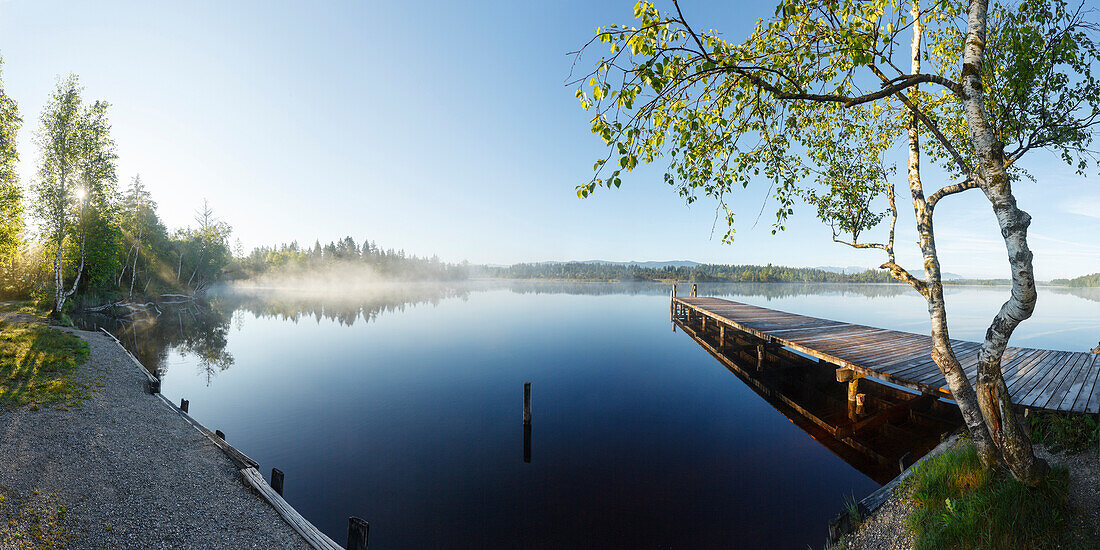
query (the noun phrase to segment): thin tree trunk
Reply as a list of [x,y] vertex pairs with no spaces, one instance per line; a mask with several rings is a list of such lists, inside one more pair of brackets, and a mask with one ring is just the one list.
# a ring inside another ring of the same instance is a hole
[[978,399],[994,442],[998,445],[1011,472],[1020,481],[1033,486],[1041,482],[1049,468],[1045,461],[1035,457],[1030,442],[1014,410],[1001,369],[1001,361],[1010,337],[1018,324],[1031,316],[1037,299],[1032,264],[1032,256],[1027,243],[1027,230],[1032,217],[1017,207],[1005,166],[1003,144],[998,141],[985,115],[984,94],[981,69],[985,46],[988,12],[988,0],[972,0],[969,6],[968,23],[963,55],[962,78],[963,108],[971,138],[979,161],[981,186],[991,204],[1005,242],[1013,283],[1011,295],[994,318],[987,332],[978,357]]
[[[72,286],[70,290],[61,294],[57,308],[59,314],[67,298],[75,294],[80,280],[85,263],[86,253],[86,230],[82,231],[81,242],[81,254],[80,263]],[[59,279],[60,282],[60,275],[58,275]]]
[[[916,219],[919,238],[918,243],[922,252],[926,281],[922,293],[926,299],[931,323],[931,336],[933,341],[932,358],[943,374],[953,397],[956,401],[972,439],[984,463],[988,465],[999,463],[997,450],[991,438],[980,409],[975,392],[968,379],[951,346],[944,294],[934,232],[933,213],[924,194],[920,174],[920,157],[919,120],[915,114],[911,114],[908,123],[908,180]],[[921,66],[920,51],[923,30],[919,18],[919,2],[913,1],[911,8],[914,21],[911,66],[911,74],[919,74]],[[910,93],[915,96],[918,88],[914,87]]]
[[136,244],[136,251],[134,255],[134,259],[131,277],[131,283],[129,293],[129,298],[132,299],[133,290],[137,272],[136,269],[138,259],[140,255],[140,248],[143,235],[143,226],[139,230],[138,240]]
[[62,273],[62,261],[64,234],[63,230],[59,230],[58,235],[55,239],[57,251],[55,256],[54,267],[55,291],[55,313],[60,314],[64,305]]
[[127,266],[130,262],[130,258],[134,251],[135,246],[133,244],[129,249],[121,271],[118,278],[117,284],[121,289],[121,286]]

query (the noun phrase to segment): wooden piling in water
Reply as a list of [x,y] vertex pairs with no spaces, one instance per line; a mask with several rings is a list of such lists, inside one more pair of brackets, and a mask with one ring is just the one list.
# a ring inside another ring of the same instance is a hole
[[697,297],[697,286],[696,284],[692,284],[691,293],[691,297]]
[[280,470],[276,468],[272,468],[271,477],[271,487],[281,496],[283,495],[284,473]]
[[215,430],[215,435],[224,441],[226,438],[225,434],[220,430]]
[[531,426],[528,422],[523,425],[524,441],[524,463],[531,463]]
[[186,414],[189,410],[189,401],[181,398],[180,407],[181,410]]
[[528,426],[531,422],[531,411],[530,407],[531,391],[531,382],[525,382],[524,385],[523,410],[523,423]]
[[349,520],[347,550],[366,550],[369,538],[369,523],[360,518],[352,516]]

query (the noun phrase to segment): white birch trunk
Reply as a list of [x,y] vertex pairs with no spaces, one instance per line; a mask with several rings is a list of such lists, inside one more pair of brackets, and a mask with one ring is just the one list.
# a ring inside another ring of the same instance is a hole
[[[953,397],[956,401],[972,439],[983,460],[997,457],[998,453],[984,420],[974,388],[969,382],[951,346],[941,272],[934,232],[933,214],[924,195],[920,174],[920,158],[919,121],[915,115],[910,115],[908,123],[908,181],[911,193],[926,277],[925,297],[927,301],[933,342],[932,357],[943,374]],[[921,67],[921,43],[923,30],[919,18],[919,2],[914,1],[911,7],[911,15],[914,21],[913,36],[911,48],[911,74],[919,74]],[[911,94],[918,89],[913,87]]]
[[1013,407],[1001,369],[1001,361],[1010,337],[1018,324],[1032,315],[1037,297],[1032,266],[1033,256],[1028,247],[1026,235],[1031,217],[1017,207],[1005,166],[1003,144],[998,141],[985,115],[985,98],[981,70],[987,33],[988,0],[972,0],[969,6],[966,38],[963,53],[962,80],[964,114],[979,163],[981,186],[991,204],[1005,242],[1013,283],[1011,295],[994,318],[987,332],[978,357],[977,394],[990,434],[1002,453],[1006,464],[1017,479],[1030,485],[1038,485],[1049,468],[1045,462],[1035,457],[1029,440]]

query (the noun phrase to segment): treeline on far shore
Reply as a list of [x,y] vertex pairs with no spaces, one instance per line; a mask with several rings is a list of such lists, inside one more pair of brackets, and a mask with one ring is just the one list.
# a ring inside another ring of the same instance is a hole
[[474,274],[485,277],[507,279],[540,279],[594,281],[662,281],[722,282],[837,283],[886,283],[893,282],[888,272],[872,270],[851,274],[833,272],[820,269],[776,266],[705,264],[690,266],[645,267],[634,265],[580,262],[559,263],[524,263],[503,267],[479,266]]
[[236,260],[239,271],[232,273],[233,278],[257,279],[262,277],[303,276],[334,272],[343,276],[368,280],[372,279],[450,281],[468,279],[470,269],[465,261],[458,264],[443,262],[436,256],[424,257],[408,254],[403,250],[385,249],[369,239],[358,244],[352,237],[348,236],[324,245],[317,241],[311,246],[303,246],[293,242],[272,247],[257,247],[249,254]]
[[1086,275],[1070,279],[1055,279],[1051,281],[1051,284],[1071,287],[1100,287],[1100,273],[1093,273],[1095,274]]

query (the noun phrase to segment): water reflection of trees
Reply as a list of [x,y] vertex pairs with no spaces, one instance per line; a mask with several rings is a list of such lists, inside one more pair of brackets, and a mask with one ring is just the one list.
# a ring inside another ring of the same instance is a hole
[[312,319],[319,323],[323,318],[349,327],[359,321],[368,323],[387,313],[404,311],[406,307],[425,303],[435,305],[447,298],[467,298],[470,289],[432,284],[380,284],[368,290],[362,290],[346,295],[332,293],[269,289],[250,289],[220,288],[211,293],[206,300],[171,306],[161,305],[160,310],[125,318],[117,318],[99,314],[88,314],[76,319],[79,326],[86,330],[106,329],[113,333],[142,364],[159,376],[165,376],[169,369],[168,359],[172,351],[193,359],[208,386],[218,374],[234,365],[234,357],[226,350],[231,325],[242,328],[244,320],[243,313],[298,322],[305,319]]
[[327,319],[349,327],[360,321],[370,323],[382,314],[405,311],[406,307],[422,304],[436,305],[445,299],[454,298],[466,299],[471,291],[463,285],[443,285],[427,283],[411,283],[407,284],[380,284],[368,289],[360,289],[352,293],[346,293],[297,291],[285,289],[255,289],[225,288],[218,291],[218,299],[233,310],[247,311],[257,317],[270,317],[297,323],[304,319],[312,319],[316,322]]
[[1042,287],[1039,292],[1047,291],[1059,294],[1067,294],[1091,301],[1100,302],[1100,287]]
[[171,306],[162,306],[159,314],[155,311],[126,318],[119,318],[92,314],[77,318],[78,325],[87,330],[97,330],[102,327],[112,332],[143,365],[159,376],[164,376],[168,370],[168,359],[170,351],[175,350],[183,355],[194,357],[201,374],[205,376],[208,383],[219,373],[234,365],[234,358],[226,349],[232,310],[217,298]]

